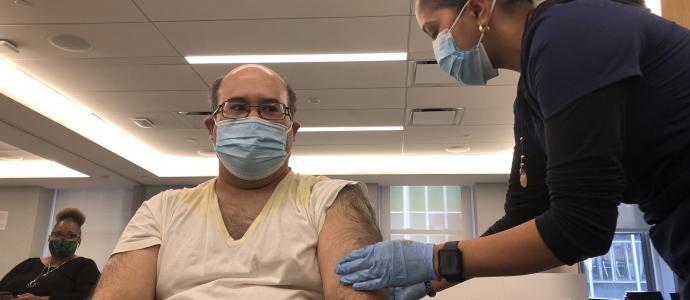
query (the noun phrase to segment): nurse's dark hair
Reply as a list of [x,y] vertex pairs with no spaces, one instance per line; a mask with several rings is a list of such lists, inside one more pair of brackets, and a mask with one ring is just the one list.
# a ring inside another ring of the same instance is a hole
[[[218,94],[221,83],[222,84],[224,76],[216,78],[212,84],[210,91],[210,96],[208,100],[210,105],[210,112],[215,111],[218,106],[219,95]],[[288,97],[288,106],[293,119],[295,115],[297,110],[296,106],[297,98],[296,93],[289,83],[282,78],[281,78],[285,84],[286,89]]]
[[[468,0],[417,0],[421,7],[428,9],[437,10],[435,9],[451,8],[458,9],[464,5]],[[646,8],[644,0],[609,0],[612,1],[620,2],[622,3]],[[512,4],[527,2],[529,3],[533,0],[496,0],[500,3],[511,5]]]
[[86,219],[86,218],[83,212],[76,208],[66,208],[59,211],[56,216],[56,223],[57,223],[68,220],[73,222],[75,223],[80,227],[85,223]]

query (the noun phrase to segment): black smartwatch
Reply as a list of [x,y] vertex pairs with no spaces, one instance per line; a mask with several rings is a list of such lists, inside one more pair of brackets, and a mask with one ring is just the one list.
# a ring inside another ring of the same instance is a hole
[[439,275],[447,281],[453,283],[459,283],[464,281],[463,270],[463,257],[462,253],[458,248],[459,241],[446,242],[438,254],[438,265]]

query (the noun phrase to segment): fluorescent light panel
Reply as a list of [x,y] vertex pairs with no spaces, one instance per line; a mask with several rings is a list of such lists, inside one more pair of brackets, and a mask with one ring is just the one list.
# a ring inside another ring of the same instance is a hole
[[52,161],[46,160],[25,160],[23,161],[0,161],[0,178],[85,178],[89,176]]
[[230,64],[253,63],[307,63],[330,62],[359,62],[382,61],[402,61],[407,60],[407,52],[392,52],[390,53],[360,53],[338,54],[298,54],[276,55],[231,55],[209,56],[186,56],[185,59],[191,64]]
[[403,126],[370,126],[366,127],[362,126],[358,127],[300,127],[299,132],[355,132],[378,131],[401,131],[404,129]]

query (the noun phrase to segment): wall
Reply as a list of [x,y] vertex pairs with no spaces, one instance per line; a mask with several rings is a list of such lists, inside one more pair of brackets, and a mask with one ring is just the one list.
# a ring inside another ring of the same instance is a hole
[[[479,236],[488,229],[493,223],[504,215],[504,211],[505,197],[507,189],[507,183],[478,183],[474,186],[475,196],[475,213],[477,225],[477,232]],[[546,271],[546,273],[570,273],[575,274],[579,273],[579,266],[577,265],[569,266],[566,265]]]
[[484,232],[499,219],[504,215],[504,207],[507,188],[507,183],[478,183],[474,186],[475,198],[475,213],[477,230],[477,234],[480,235]]
[[46,189],[34,187],[19,187],[15,188],[0,188],[0,211],[8,211],[9,213],[6,230],[0,231],[0,272],[0,276],[4,276],[10,270],[20,262],[28,258],[41,256],[48,233],[50,215],[52,199],[52,191]]
[[670,19],[687,28],[690,28],[690,3],[686,0],[662,0],[661,3],[662,11],[662,15],[666,18]]
[[63,208],[74,207],[83,211],[87,219],[82,229],[82,242],[76,254],[93,259],[101,270],[115,246],[123,230],[131,217],[138,207],[138,203],[135,202],[134,189],[121,189],[69,189],[57,191],[55,208],[56,212]]

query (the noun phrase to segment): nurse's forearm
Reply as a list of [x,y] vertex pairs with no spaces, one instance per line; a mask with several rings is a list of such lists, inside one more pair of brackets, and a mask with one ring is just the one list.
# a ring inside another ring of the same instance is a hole
[[[556,258],[543,241],[537,229],[535,222],[531,220],[509,230],[472,240],[459,241],[458,247],[463,253],[463,274],[466,279],[478,277],[507,276],[529,274],[547,270],[564,264]],[[434,250],[434,266],[438,274],[438,265],[437,260],[438,252],[444,244],[436,244]]]

